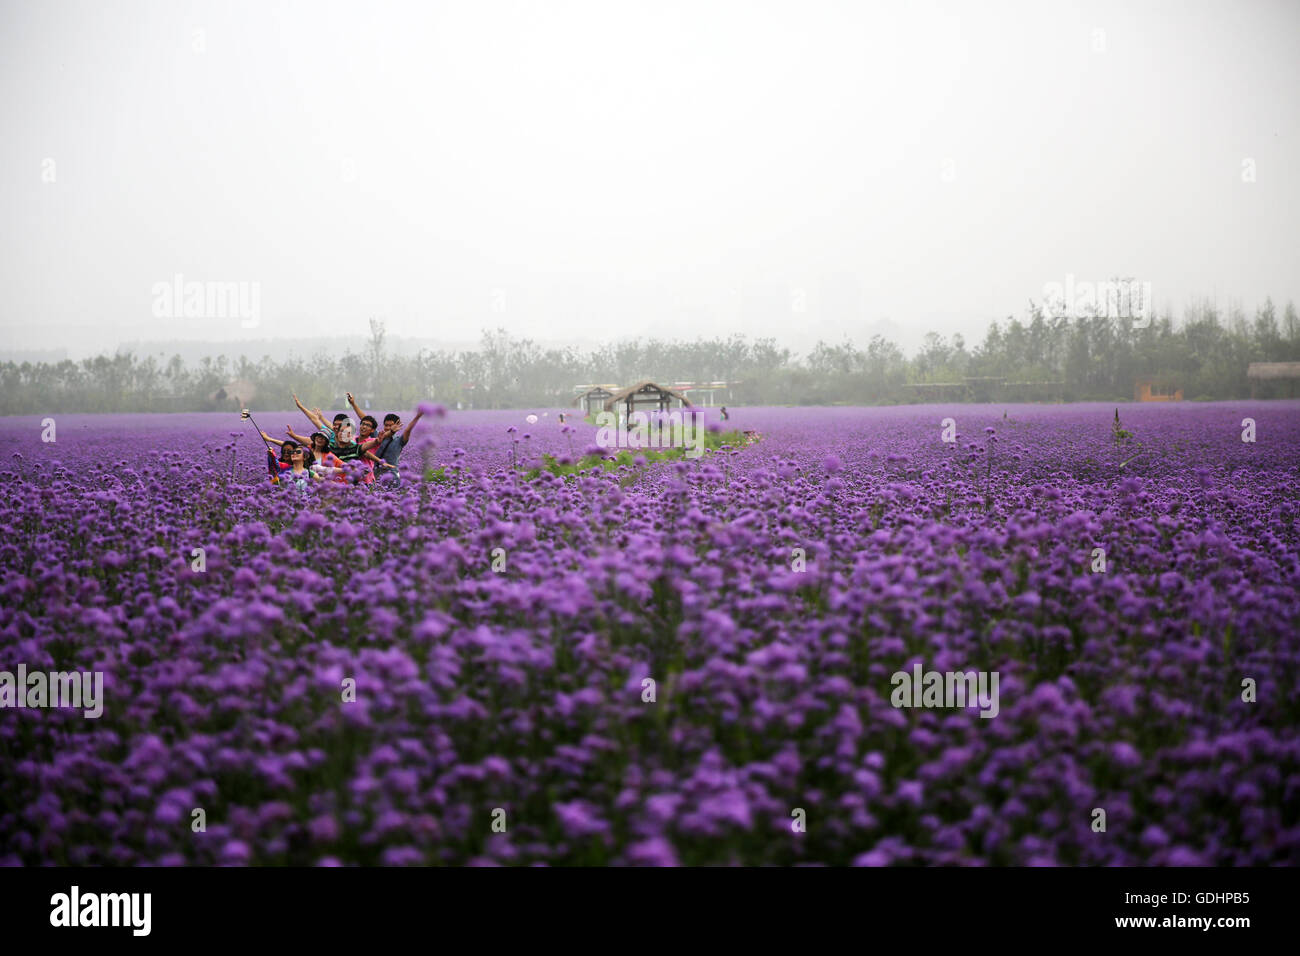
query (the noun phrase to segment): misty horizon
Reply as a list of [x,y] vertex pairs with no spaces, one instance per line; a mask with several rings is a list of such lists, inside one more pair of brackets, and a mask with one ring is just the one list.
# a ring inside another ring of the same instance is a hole
[[[990,322],[1022,317],[1048,283],[1130,276],[1150,284],[1156,312],[1178,315],[1202,299],[1251,313],[1269,296],[1278,310],[1300,297],[1294,224],[1300,84],[1300,7],[1284,3],[1202,5],[1085,3],[1049,8],[1005,1],[976,11],[934,2],[900,10],[827,4],[369,6],[198,4],[185,8],[149,2],[104,9],[89,3],[5,6],[2,17],[0,197],[12,223],[0,245],[0,345],[9,351],[67,348],[76,357],[115,351],[128,342],[248,342],[362,334],[368,317],[383,319],[392,337],[465,342],[494,329],[552,344],[745,335],[792,348],[882,334],[912,352],[927,331],[977,342]],[[257,322],[222,313],[189,319],[156,307],[154,288],[174,278],[256,288]]]

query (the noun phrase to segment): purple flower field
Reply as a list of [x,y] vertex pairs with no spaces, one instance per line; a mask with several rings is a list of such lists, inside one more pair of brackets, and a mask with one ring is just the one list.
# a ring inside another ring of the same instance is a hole
[[[532,479],[511,468],[513,438],[525,463],[542,453],[580,456],[597,435],[591,424],[563,434],[555,409],[456,413],[420,422],[398,487],[270,486],[261,441],[236,415],[58,416],[56,442],[44,443],[40,418],[0,419],[7,455],[0,555],[0,671],[102,671],[103,715],[55,707],[0,709],[0,864],[371,864],[1292,865],[1300,863],[1300,402],[1122,405],[1127,442],[1115,442],[1112,405],[735,409],[726,429],[755,429],[761,440],[699,458]],[[997,673],[998,707],[894,706],[892,674],[924,671]],[[253,412],[273,435],[301,414]],[[941,441],[943,419],[955,419],[956,441]],[[446,469],[422,482],[422,458]],[[1256,441],[1242,441],[1244,417],[1256,422]]]

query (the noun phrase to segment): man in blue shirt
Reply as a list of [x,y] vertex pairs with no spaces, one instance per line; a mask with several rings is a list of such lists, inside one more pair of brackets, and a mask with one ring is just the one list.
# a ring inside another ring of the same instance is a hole
[[383,480],[391,476],[391,483],[400,487],[400,473],[398,469],[398,462],[403,449],[409,441],[412,432],[423,413],[417,410],[414,416],[402,433],[398,434],[401,424],[400,416],[394,413],[385,415],[379,443],[374,452],[385,464],[377,468],[377,477]]

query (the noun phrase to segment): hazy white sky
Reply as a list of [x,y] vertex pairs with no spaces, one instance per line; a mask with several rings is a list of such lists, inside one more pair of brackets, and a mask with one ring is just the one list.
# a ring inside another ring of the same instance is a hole
[[[0,348],[111,349],[126,339],[249,339],[363,332],[367,316],[384,317],[391,333],[464,340],[497,325],[545,341],[732,333],[771,335],[800,350],[819,338],[862,337],[887,319],[909,347],[928,329],[979,338],[989,319],[1023,313],[1047,283],[1131,275],[1150,284],[1159,308],[1217,294],[1220,304],[1300,297],[1300,2],[1173,2],[619,2],[76,2],[0,2]],[[160,315],[157,288],[180,274],[186,282],[241,282],[258,295],[256,325],[233,314]]]

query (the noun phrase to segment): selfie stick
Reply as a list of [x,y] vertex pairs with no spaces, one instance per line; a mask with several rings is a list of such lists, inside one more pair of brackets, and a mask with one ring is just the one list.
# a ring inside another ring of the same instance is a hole
[[[241,412],[241,419],[251,421],[261,438],[263,434],[262,431],[257,425],[248,408],[243,408]],[[268,451],[271,451],[270,443],[264,437],[264,443]]]

